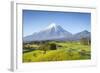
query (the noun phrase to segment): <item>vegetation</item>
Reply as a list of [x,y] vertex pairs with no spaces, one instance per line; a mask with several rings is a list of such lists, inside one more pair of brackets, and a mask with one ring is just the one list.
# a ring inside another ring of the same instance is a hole
[[55,43],[51,43],[49,46],[49,49],[52,50],[56,50],[57,48],[56,44]]
[[82,39],[79,41],[65,41],[67,42],[61,41],[51,41],[37,42],[33,42],[25,44],[24,42],[23,47],[23,62],[34,62],[49,61],[56,61],[71,60],[82,60],[91,59],[91,53],[90,44],[91,43],[87,44],[88,40],[87,42],[86,39]]
[[81,44],[86,45],[90,45],[91,41],[89,39],[85,38],[81,38],[80,40]]

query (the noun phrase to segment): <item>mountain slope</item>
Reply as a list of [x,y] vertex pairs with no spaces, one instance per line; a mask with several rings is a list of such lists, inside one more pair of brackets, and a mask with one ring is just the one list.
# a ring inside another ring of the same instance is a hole
[[54,23],[51,24],[46,28],[38,32],[34,33],[33,34],[28,36],[24,38],[24,41],[36,41],[49,40],[53,40],[63,38],[69,38],[73,35],[71,33],[63,29],[61,26]]
[[86,30],[83,31],[78,33],[77,33],[73,36],[73,40],[80,40],[82,38],[89,38],[90,40],[91,36],[91,33]]
[[80,40],[82,38],[86,38],[90,39],[91,37],[91,33],[86,30],[80,32],[75,34],[72,34],[61,27],[61,26],[54,23],[51,24],[47,27],[43,29],[38,32],[36,32],[31,35],[27,36],[23,38],[24,42],[36,41],[40,41],[51,40],[66,41],[71,41],[69,40],[73,41],[71,40],[75,41]]

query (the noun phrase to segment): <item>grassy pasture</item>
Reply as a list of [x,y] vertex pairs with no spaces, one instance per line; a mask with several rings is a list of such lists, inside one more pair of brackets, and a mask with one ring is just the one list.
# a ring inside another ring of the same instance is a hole
[[[91,59],[91,49],[90,45],[83,45],[79,42],[53,42],[54,43],[57,45],[57,49],[55,50],[46,50],[46,51],[45,55],[43,52],[45,51],[38,49],[40,47],[39,43],[38,45],[34,44],[29,44],[24,46],[29,46],[37,49],[33,50],[23,53],[23,62],[37,62],[52,61],[57,61],[72,60],[84,60]],[[47,45],[45,48],[48,49]],[[22,50],[26,50],[28,49],[24,49]],[[51,43],[52,43],[52,42],[48,42]]]

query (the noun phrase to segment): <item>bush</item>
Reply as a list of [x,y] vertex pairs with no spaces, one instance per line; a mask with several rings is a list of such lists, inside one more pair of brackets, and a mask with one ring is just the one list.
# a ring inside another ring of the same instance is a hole
[[82,50],[78,53],[82,56],[85,56],[86,55],[86,51],[84,50]]
[[52,50],[56,50],[57,48],[55,43],[51,43],[49,49]]

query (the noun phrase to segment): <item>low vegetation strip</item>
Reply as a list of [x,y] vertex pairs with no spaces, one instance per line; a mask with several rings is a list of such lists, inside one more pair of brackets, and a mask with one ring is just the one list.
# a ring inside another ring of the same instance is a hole
[[[56,61],[71,60],[84,60],[91,59],[91,53],[90,44],[83,44],[79,42],[58,42],[52,41],[54,42],[48,42],[41,44],[36,44],[38,43],[34,44],[34,43],[30,45],[31,47],[26,48],[28,49],[32,49],[32,46],[34,49],[34,45],[39,47],[35,47],[35,49],[33,50],[27,51],[29,52],[24,52],[23,55],[23,62],[36,62],[51,61]],[[25,48],[22,50],[27,50]]]

